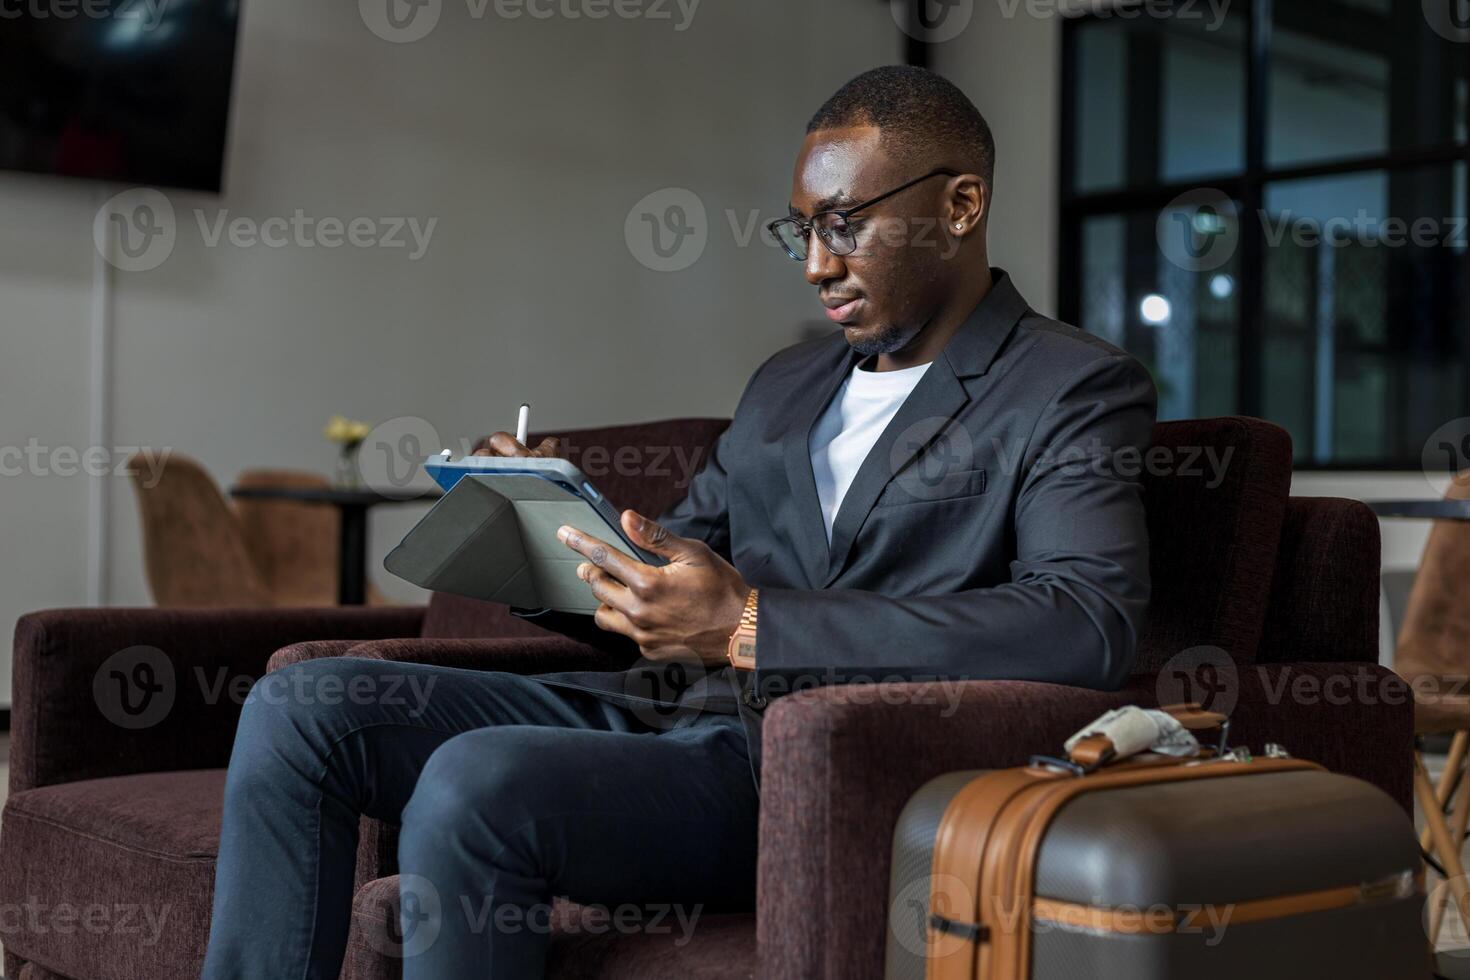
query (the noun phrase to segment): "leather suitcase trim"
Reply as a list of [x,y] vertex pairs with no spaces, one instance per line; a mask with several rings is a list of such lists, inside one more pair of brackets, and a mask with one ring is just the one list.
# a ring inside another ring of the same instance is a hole
[[[1273,898],[1226,904],[1219,906],[1230,910],[1229,925],[1234,926],[1408,898],[1422,893],[1423,873],[1409,870],[1379,882],[1328,889]],[[1032,920],[1093,931],[1126,935],[1163,935],[1190,928],[1197,914],[1203,914],[1204,906],[1178,916],[1168,909],[1116,909],[1038,898],[1032,904]]]
[[954,933],[930,929],[926,970],[927,980],[1022,980],[1029,975],[1031,919],[1037,852],[1047,828],[1062,806],[1080,794],[1152,783],[1235,777],[1268,772],[1322,770],[1322,766],[1296,759],[1261,759],[1248,764],[1231,761],[1163,764],[1131,761],[1079,778],[1036,768],[1000,770],[977,778],[954,796],[941,819],[932,860],[930,908],[953,922],[974,927],[985,939],[976,943]]

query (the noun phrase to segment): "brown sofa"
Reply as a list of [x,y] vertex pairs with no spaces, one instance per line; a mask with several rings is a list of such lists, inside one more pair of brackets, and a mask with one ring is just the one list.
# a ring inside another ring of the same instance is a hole
[[[1234,699],[1235,741],[1257,747],[1269,741],[1378,785],[1410,807],[1411,706],[1377,664],[1378,524],[1363,504],[1337,499],[1287,499],[1291,444],[1282,429],[1256,420],[1232,418],[1159,424],[1154,438],[1183,465],[1197,446],[1233,454],[1218,486],[1198,461],[1146,476],[1155,594],[1134,677],[1123,691],[1099,692],[1027,682],[968,682],[954,707],[903,697],[906,685],[825,688],[778,699],[766,714],[757,910],[700,919],[689,943],[673,934],[614,935],[564,902],[553,943],[553,976],[573,978],[864,978],[882,975],[890,829],[903,802],[924,781],[947,770],[1018,765],[1034,752],[1054,752],[1065,736],[1112,705],[1155,702],[1159,691],[1182,681],[1176,654],[1208,645],[1230,654],[1205,679]],[[500,607],[439,595],[425,608],[278,610],[61,609],[30,614],[18,624],[15,642],[10,789],[0,833],[0,908],[32,910],[0,920],[6,976],[14,980],[182,980],[198,976],[206,941],[224,773],[245,688],[268,669],[302,659],[343,654],[522,672],[621,665],[614,658],[516,619]],[[397,978],[395,828],[366,819],[361,838],[353,930],[343,978]],[[573,451],[593,446],[692,451],[710,446],[723,421],[683,420],[569,433]],[[155,647],[153,677],[132,674],[171,700],[143,726],[121,717],[108,691],[119,650]],[[612,467],[593,476],[617,502],[656,513],[682,491],[673,478]],[[86,928],[67,904],[94,916]]]

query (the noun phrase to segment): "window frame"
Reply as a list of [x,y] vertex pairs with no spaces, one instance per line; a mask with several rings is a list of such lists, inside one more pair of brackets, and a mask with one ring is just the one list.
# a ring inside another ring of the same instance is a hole
[[[1075,186],[1078,32],[1108,17],[1089,12],[1067,16],[1062,26],[1057,184],[1057,277],[1059,316],[1064,322],[1081,323],[1083,225],[1088,218],[1160,210],[1181,194],[1201,188],[1216,189],[1239,203],[1240,216],[1235,413],[1262,417],[1264,400],[1265,230],[1260,221],[1268,185],[1287,181],[1428,166],[1461,164],[1461,196],[1470,199],[1470,98],[1464,110],[1467,141],[1400,149],[1378,154],[1330,158],[1303,164],[1269,166],[1266,158],[1271,42],[1277,0],[1251,0],[1230,8],[1230,16],[1244,17],[1244,157],[1242,171],[1107,190],[1076,192]],[[1295,469],[1319,471],[1397,471],[1422,469],[1421,460],[1389,458],[1343,462],[1297,457]],[[1470,415],[1470,324],[1462,324],[1461,373],[1466,415]],[[1322,8],[1308,13],[1324,14],[1338,9],[1312,0],[1283,0],[1289,4]],[[1462,279],[1470,282],[1470,251],[1458,263]],[[1470,64],[1470,43],[1460,55]]]

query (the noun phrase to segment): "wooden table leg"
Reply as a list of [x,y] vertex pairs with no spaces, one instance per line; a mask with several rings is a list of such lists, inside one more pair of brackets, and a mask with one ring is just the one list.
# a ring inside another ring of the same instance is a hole
[[[1467,828],[1470,827],[1470,787],[1463,778],[1458,781],[1459,787],[1455,800],[1454,810],[1448,824],[1451,840],[1455,842],[1464,842]],[[1429,928],[1429,936],[1432,945],[1437,945],[1443,921],[1445,904],[1441,901],[1433,904],[1430,909]],[[1449,802],[1441,797],[1442,802]]]
[[[1444,769],[1437,788],[1436,795],[1442,811],[1449,802],[1452,789],[1456,786],[1467,755],[1467,748],[1470,748],[1470,729],[1454,733]],[[1420,836],[1420,848],[1426,850],[1431,846],[1427,824]]]
[[1458,912],[1467,930],[1470,931],[1470,882],[1466,879],[1461,857],[1461,841],[1452,838],[1434,788],[1429,778],[1420,754],[1416,752],[1414,756],[1414,781],[1415,793],[1424,815],[1434,853],[1443,869]]

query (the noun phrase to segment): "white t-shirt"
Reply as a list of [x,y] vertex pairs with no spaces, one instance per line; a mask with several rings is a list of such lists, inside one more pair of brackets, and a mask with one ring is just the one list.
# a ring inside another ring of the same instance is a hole
[[829,544],[836,514],[862,463],[881,434],[930,365],[926,364],[888,372],[865,371],[860,364],[851,372],[812,429],[809,445],[812,466]]

